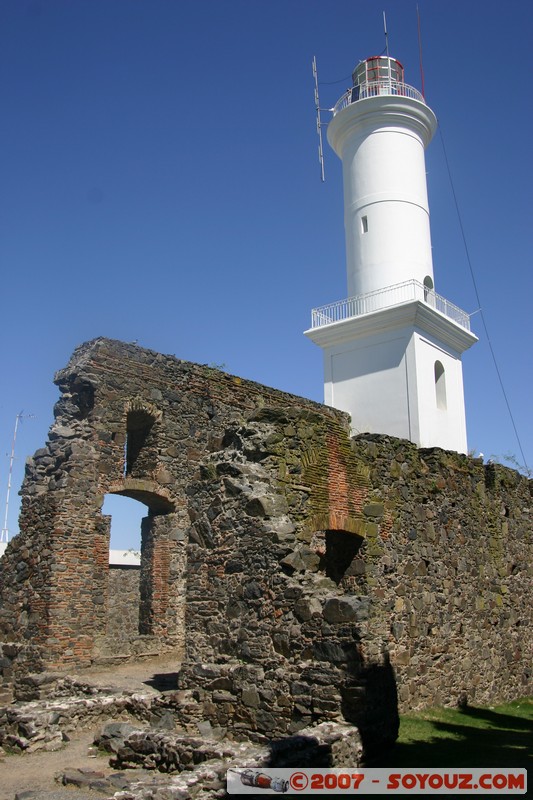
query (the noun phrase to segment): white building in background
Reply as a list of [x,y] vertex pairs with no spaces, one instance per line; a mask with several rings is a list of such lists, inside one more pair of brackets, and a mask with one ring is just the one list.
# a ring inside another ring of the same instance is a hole
[[121,550],[113,549],[109,551],[109,566],[136,567],[140,567],[141,561],[140,554],[141,553],[132,549],[126,550]]
[[368,432],[388,434],[410,440],[422,447],[436,446],[461,452],[467,451],[461,354],[478,340],[470,330],[470,316],[436,293],[434,284],[424,152],[437,127],[437,119],[418,91],[404,82],[403,66],[396,60],[384,55],[363,60],[353,72],[353,86],[336,104],[327,133],[329,143],[342,161],[343,171],[348,299],[312,310],[312,327],[305,334],[323,349],[325,403],[351,414],[353,433]]

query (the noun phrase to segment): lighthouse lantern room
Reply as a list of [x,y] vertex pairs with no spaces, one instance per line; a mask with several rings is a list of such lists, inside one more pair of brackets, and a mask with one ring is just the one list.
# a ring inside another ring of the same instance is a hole
[[402,63],[388,56],[373,56],[359,63],[352,74],[353,86],[336,102],[326,135],[331,146],[342,161],[348,299],[312,310],[312,326],[305,334],[324,350],[325,403],[350,413],[353,433],[368,432],[388,434],[411,440],[421,447],[437,446],[465,453],[467,448],[461,356],[478,338],[470,331],[470,316],[435,292],[424,152],[436,131],[437,119],[419,91],[405,83]]

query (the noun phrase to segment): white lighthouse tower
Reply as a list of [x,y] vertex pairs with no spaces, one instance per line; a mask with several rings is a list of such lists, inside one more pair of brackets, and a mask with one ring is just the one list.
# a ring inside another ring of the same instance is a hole
[[312,327],[305,334],[324,350],[325,403],[351,413],[352,433],[367,432],[388,434],[407,439],[423,447],[437,446],[461,452],[467,451],[461,356],[478,338],[470,331],[469,315],[435,293],[424,152],[436,129],[437,119],[420,93],[405,83],[401,62],[387,56],[376,56],[360,62],[353,72],[353,87],[337,102],[327,131],[329,143],[342,161],[343,171],[348,299],[312,311]]

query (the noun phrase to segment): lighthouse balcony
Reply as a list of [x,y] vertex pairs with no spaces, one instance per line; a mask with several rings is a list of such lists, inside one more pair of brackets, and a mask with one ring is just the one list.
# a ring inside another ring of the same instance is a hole
[[317,308],[312,310],[312,319],[311,330],[343,321],[415,301],[419,301],[442,314],[466,330],[470,332],[470,315],[417,280],[410,280],[365,294],[356,296]]
[[382,80],[366,82],[354,86],[345,93],[338,101],[332,110],[334,116],[348,106],[353,103],[367,98],[381,96],[398,96],[407,97],[416,100],[425,104],[424,98],[420,91],[405,83],[397,81],[384,79]]

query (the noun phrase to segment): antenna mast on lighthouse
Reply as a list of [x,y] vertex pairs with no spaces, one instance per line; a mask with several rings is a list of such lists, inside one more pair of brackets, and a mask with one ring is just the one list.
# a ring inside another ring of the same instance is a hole
[[383,19],[384,31],[386,50],[386,56],[388,61],[389,67],[389,75],[388,73],[389,83],[391,80],[391,64],[389,54],[389,48],[388,35],[385,10],[383,12]]
[[312,67],[315,86],[314,96],[315,98],[316,120],[316,127],[319,141],[318,148],[318,153],[322,182],[325,182],[324,158],[323,154],[322,131],[322,125],[320,112],[321,112],[319,100],[318,78],[317,71],[316,57],[313,57]]

